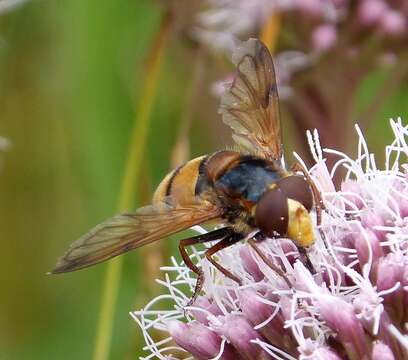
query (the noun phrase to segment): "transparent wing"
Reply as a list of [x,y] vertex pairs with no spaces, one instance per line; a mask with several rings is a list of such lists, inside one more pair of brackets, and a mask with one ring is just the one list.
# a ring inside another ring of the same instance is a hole
[[232,59],[237,68],[236,74],[232,85],[222,96],[219,111],[222,115],[224,122],[233,129],[233,139],[242,150],[268,159],[280,160],[282,156],[280,121],[278,95],[274,67],[271,55],[265,45],[257,39],[252,38],[242,44],[234,53]]
[[60,273],[72,271],[87,267],[109,259],[128,251],[155,241],[174,233],[181,231],[190,227],[218,217],[222,214],[220,208],[212,204],[206,202],[204,203],[174,208],[163,204],[159,206],[149,206],[138,210],[132,214],[120,214],[100,224],[72,244],[67,251],[58,261],[52,273]]

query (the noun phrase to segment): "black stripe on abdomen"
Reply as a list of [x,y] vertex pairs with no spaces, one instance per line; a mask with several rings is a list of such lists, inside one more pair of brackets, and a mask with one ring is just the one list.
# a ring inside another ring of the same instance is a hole
[[167,184],[165,195],[168,196],[172,195],[171,194],[172,187],[175,177],[179,174],[180,170],[188,163],[185,163],[185,164],[178,166],[173,172]]
[[210,187],[210,183],[208,178],[206,174],[205,168],[206,162],[208,158],[208,155],[201,160],[199,167],[199,172],[195,188],[195,195],[197,196],[201,194],[204,190]]

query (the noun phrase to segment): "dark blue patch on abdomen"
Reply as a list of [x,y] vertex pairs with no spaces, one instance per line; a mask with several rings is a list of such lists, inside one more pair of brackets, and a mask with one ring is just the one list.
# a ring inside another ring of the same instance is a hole
[[228,171],[217,181],[217,185],[219,185],[225,189],[229,189],[231,193],[236,194],[245,199],[254,203],[258,201],[260,197],[270,184],[276,182],[280,177],[277,171],[272,169],[268,168],[264,161],[258,160],[251,161],[240,163],[239,165]]

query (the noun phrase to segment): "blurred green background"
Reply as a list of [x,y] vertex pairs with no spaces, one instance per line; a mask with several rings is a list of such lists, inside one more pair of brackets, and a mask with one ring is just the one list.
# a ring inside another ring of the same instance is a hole
[[[0,222],[1,242],[0,359],[89,359],[92,355],[105,266],[101,265],[79,272],[56,276],[45,275],[71,242],[95,224],[115,213],[137,101],[140,97],[144,78],[146,57],[160,22],[162,11],[159,2],[139,1],[34,0],[11,12],[0,16],[0,135],[6,137],[12,144],[8,151],[0,154]],[[192,70],[192,53],[180,38],[173,33],[168,39],[149,131],[139,189],[151,192],[169,169],[170,152],[174,145]],[[151,289],[141,277],[140,253],[136,251],[126,255],[114,325],[111,359],[133,359],[142,354],[141,332],[127,313],[147,302]],[[209,93],[210,83],[217,78],[210,70],[206,81],[199,90],[200,98],[193,110],[193,122],[191,132],[191,157],[211,151],[230,141],[227,129],[223,127],[217,114],[217,101]],[[404,88],[381,109],[368,133],[369,143],[381,160],[384,146],[392,138],[387,119],[408,113],[408,89]],[[360,92],[360,106],[367,102],[388,74],[379,72],[368,78]],[[175,253],[175,242],[166,242],[168,253]],[[287,144],[287,148],[296,148],[296,144]],[[143,204],[145,197],[134,201]]]

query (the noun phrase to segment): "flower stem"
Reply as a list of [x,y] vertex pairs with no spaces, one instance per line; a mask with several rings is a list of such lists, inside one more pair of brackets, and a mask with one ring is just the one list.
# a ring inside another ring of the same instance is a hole
[[260,38],[267,46],[272,53],[273,53],[276,47],[279,34],[281,26],[281,19],[279,14],[274,13],[270,17],[261,30],[260,34]]
[[186,92],[186,98],[184,103],[180,126],[178,132],[177,139],[171,153],[170,167],[173,169],[187,161],[190,153],[189,139],[188,135],[194,114],[194,110],[197,103],[197,99],[203,86],[203,81],[206,68],[207,58],[207,51],[201,47],[197,47],[194,51],[193,57],[194,56],[191,74],[191,80],[188,85],[188,89]]
[[[119,212],[128,210],[132,205],[135,195],[137,180],[140,173],[143,156],[149,125],[152,106],[156,91],[160,68],[163,58],[163,54],[171,23],[170,15],[167,11],[162,18],[160,26],[150,50],[147,64],[145,80],[143,87],[143,91],[135,117],[135,125],[132,133],[128,156],[118,203],[118,208]],[[106,274],[99,319],[97,329],[93,360],[104,360],[108,359],[111,345],[112,331],[112,326],[115,306],[117,298],[120,280],[122,264],[122,258],[118,257],[109,262]]]

